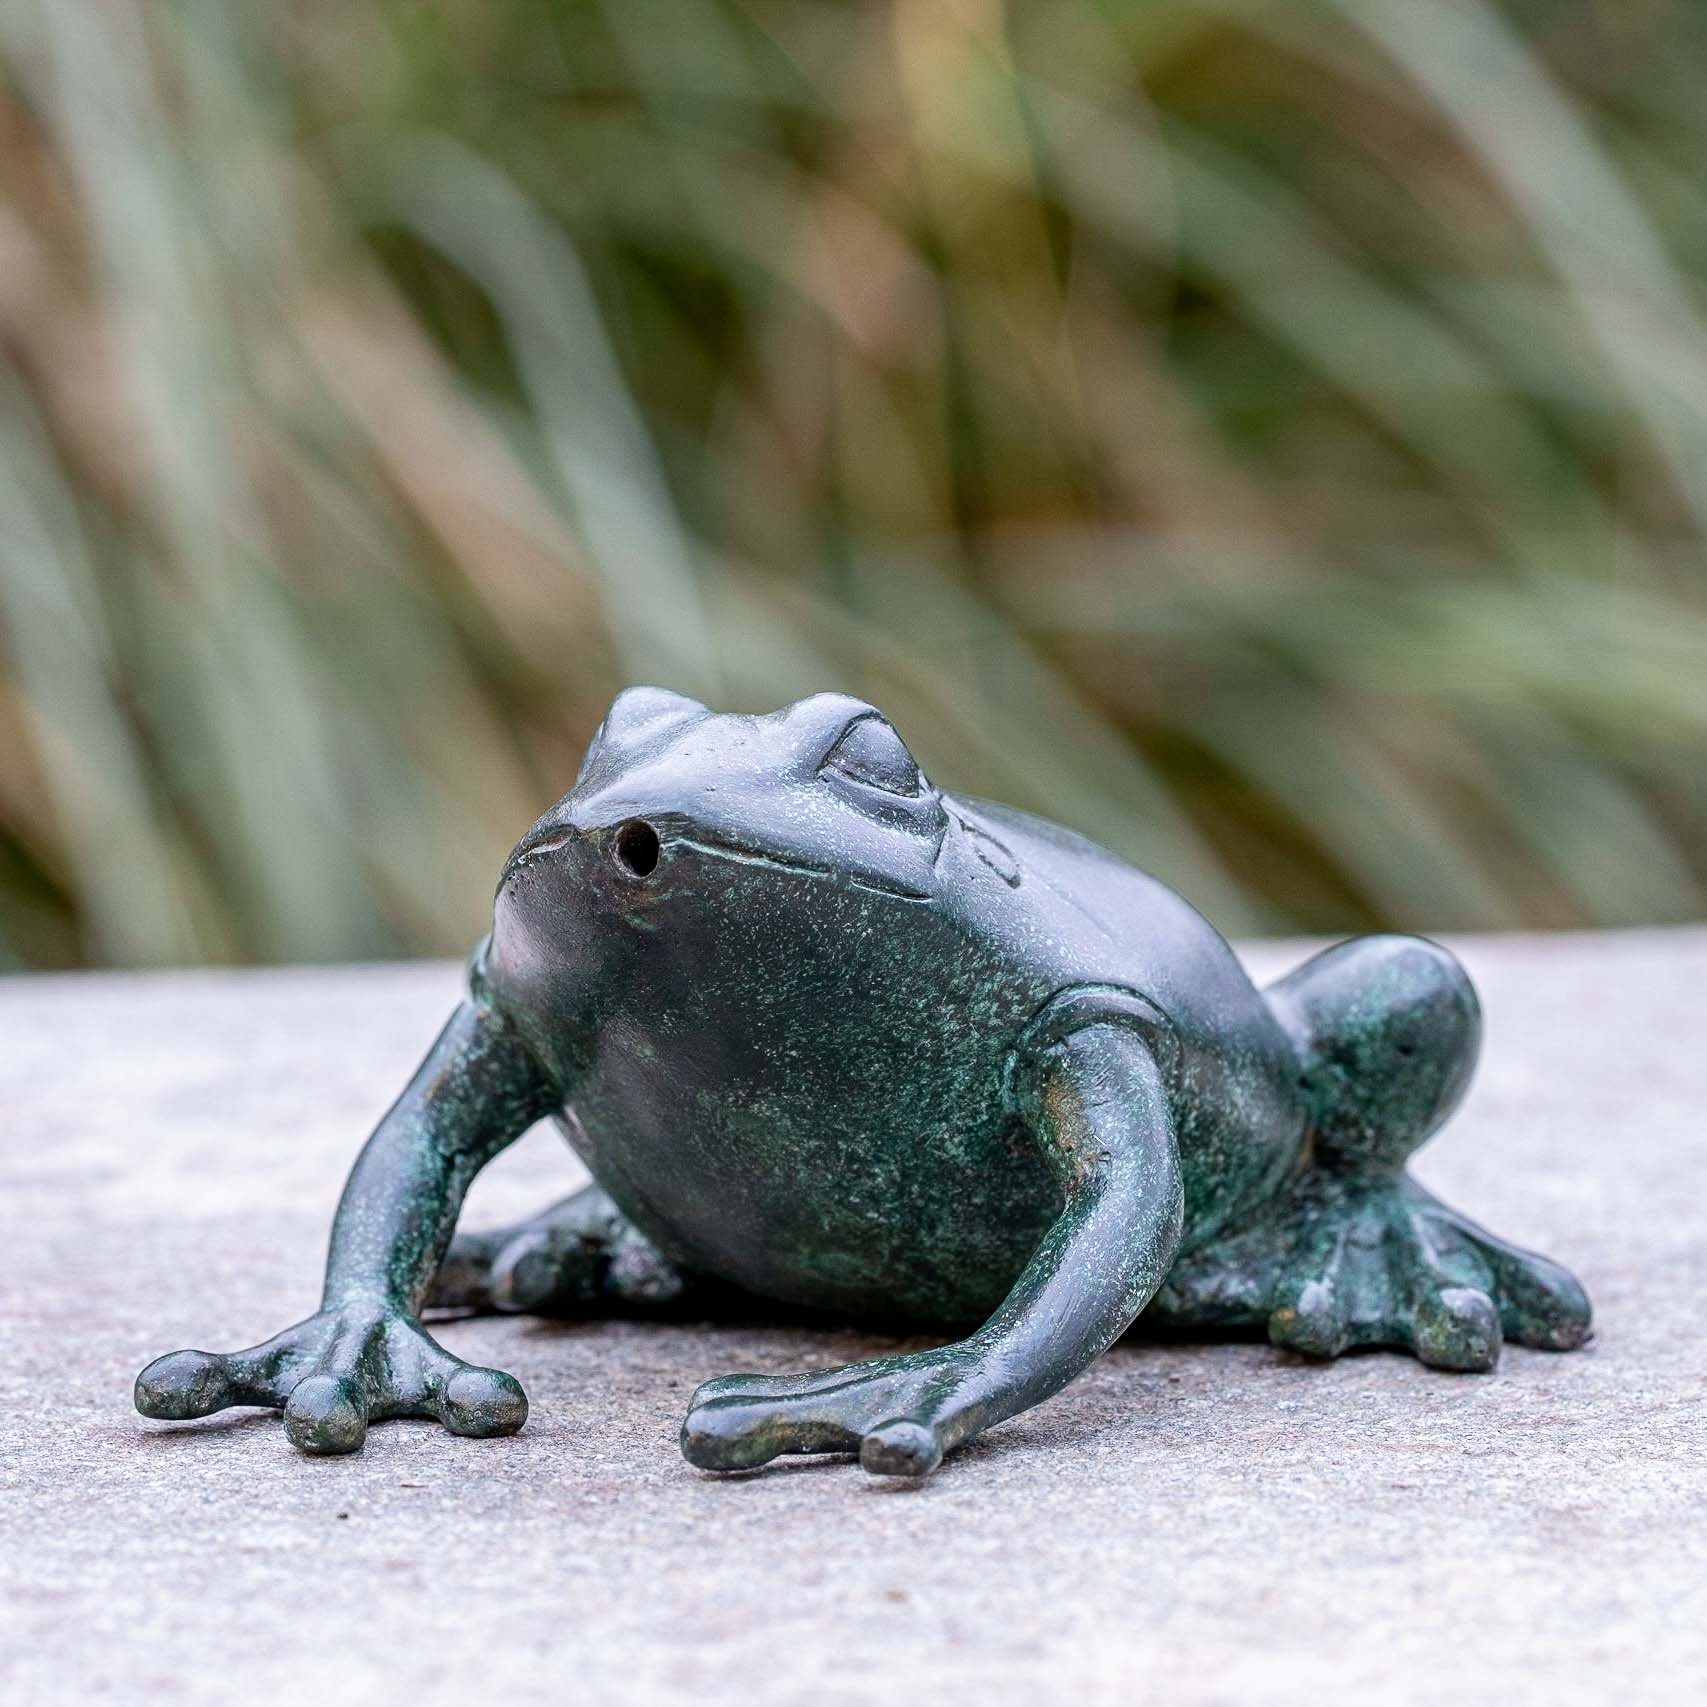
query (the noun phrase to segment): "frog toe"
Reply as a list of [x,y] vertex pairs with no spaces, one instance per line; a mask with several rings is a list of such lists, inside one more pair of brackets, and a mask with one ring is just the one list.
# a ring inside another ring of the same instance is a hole
[[565,1254],[547,1232],[537,1231],[524,1234],[507,1242],[492,1264],[490,1283],[491,1296],[498,1309],[507,1312],[541,1312],[564,1288]]
[[137,1377],[134,1392],[135,1407],[144,1416],[161,1421],[184,1421],[204,1417],[235,1405],[265,1403],[269,1400],[257,1396],[265,1387],[246,1354],[218,1354],[188,1349],[167,1354],[150,1363]]
[[941,1427],[942,1385],[928,1354],[875,1360],[797,1376],[736,1375],[705,1383],[694,1395],[680,1436],[684,1456],[699,1468],[722,1471],[754,1468],[782,1455],[841,1452],[858,1455],[866,1470],[880,1474],[923,1476],[940,1464],[946,1445]]
[[1446,1207],[1432,1202],[1422,1211],[1435,1236],[1473,1252],[1490,1278],[1490,1291],[1503,1337],[1530,1348],[1565,1351],[1580,1347],[1592,1337],[1592,1306],[1583,1287],[1568,1269],[1544,1256],[1509,1243]]
[[344,1455],[359,1450],[367,1437],[368,1407],[364,1393],[354,1380],[329,1374],[316,1374],[303,1379],[292,1388],[284,1407],[286,1437],[300,1450],[312,1456]]
[[453,1433],[474,1438],[491,1438],[516,1433],[526,1422],[529,1404],[518,1380],[502,1371],[462,1364],[449,1378],[435,1397],[434,1408],[439,1421]]
[[1402,1178],[1383,1199],[1389,1219],[1386,1246],[1397,1343],[1407,1344],[1424,1365],[1445,1370],[1485,1372],[1496,1367],[1504,1339],[1493,1274],[1471,1244],[1453,1236],[1440,1217],[1455,1218],[1413,1182]]
[[1378,1281],[1362,1214],[1324,1214],[1306,1223],[1276,1284],[1267,1326],[1271,1343],[1306,1356],[1333,1359],[1354,1342],[1353,1321],[1360,1299],[1366,1299]]
[[[682,1454],[697,1468],[716,1471],[752,1470],[782,1455],[859,1450],[860,1436],[831,1414],[830,1408],[790,1395],[758,1396],[736,1389],[709,1392],[703,1387],[694,1396],[680,1434]],[[708,1383],[707,1388],[719,1388],[723,1383]]]
[[872,1474],[919,1477],[930,1474],[941,1462],[945,1452],[941,1438],[936,1428],[909,1418],[899,1418],[883,1423],[865,1435],[860,1444],[861,1467]]
[[1498,1312],[1488,1293],[1476,1287],[1425,1285],[1413,1307],[1409,1338],[1418,1360],[1433,1368],[1482,1373],[1496,1367],[1503,1339]]
[[1349,1342],[1347,1311],[1333,1277],[1310,1276],[1290,1282],[1267,1321],[1270,1341],[1277,1346],[1308,1356],[1331,1359],[1344,1350]]
[[860,1431],[849,1427],[833,1394],[823,1391],[821,1375],[791,1376],[733,1375],[706,1382],[693,1394],[681,1433],[682,1452],[691,1464],[707,1470],[751,1469],[784,1455],[859,1450]]
[[365,1362],[353,1372],[382,1383],[383,1397],[375,1415],[437,1419],[451,1433],[474,1438],[489,1438],[516,1433],[525,1423],[529,1407],[520,1382],[505,1372],[464,1362],[412,1324],[388,1323],[381,1340],[367,1349]]

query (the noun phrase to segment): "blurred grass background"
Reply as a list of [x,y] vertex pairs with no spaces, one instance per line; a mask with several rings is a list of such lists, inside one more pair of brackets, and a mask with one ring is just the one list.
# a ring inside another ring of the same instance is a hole
[[480,930],[503,851],[574,775],[580,747],[618,686],[647,679],[747,710],[834,685],[882,703],[939,781],[1060,817],[1166,876],[1233,931],[1554,926],[1682,919],[1707,913],[1707,10],[1689,0],[1339,0],[266,0],[0,0],[0,965],[358,958],[465,949]]

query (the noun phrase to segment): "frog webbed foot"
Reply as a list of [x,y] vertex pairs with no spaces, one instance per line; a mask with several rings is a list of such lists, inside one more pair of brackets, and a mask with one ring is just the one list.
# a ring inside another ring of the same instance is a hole
[[1272,1343],[1308,1355],[1328,1358],[1360,1346],[1409,1348],[1425,1365],[1483,1372],[1496,1364],[1503,1339],[1544,1349],[1571,1350],[1589,1338],[1592,1311],[1582,1287],[1566,1269],[1544,1257],[1508,1244],[1435,1198],[1407,1175],[1362,1180],[1315,1170],[1302,1176],[1290,1195],[1259,1224],[1179,1263],[1156,1300],[1155,1319],[1174,1328],[1265,1324]]
[[869,1473],[922,1476],[937,1467],[946,1451],[970,1430],[957,1398],[968,1370],[966,1362],[948,1349],[873,1359],[803,1375],[735,1374],[705,1382],[693,1395],[681,1434],[682,1453],[698,1468],[721,1471],[752,1469],[784,1454],[854,1453]]
[[1304,1226],[1281,1267],[1268,1325],[1272,1342],[1307,1354],[1330,1356],[1357,1345],[1401,1345],[1432,1367],[1479,1371],[1495,1366],[1503,1339],[1546,1349],[1572,1349],[1588,1337],[1591,1311],[1584,1291],[1567,1270],[1546,1258],[1507,1244],[1436,1199],[1407,1176],[1364,1186],[1318,1177],[1316,1190],[1295,1200]]
[[288,1438],[303,1451],[319,1456],[359,1450],[371,1421],[394,1417],[431,1417],[458,1435],[485,1437],[515,1433],[527,1419],[527,1401],[518,1381],[503,1372],[469,1365],[443,1349],[411,1319],[397,1312],[361,1306],[320,1312],[259,1346],[227,1354],[182,1349],[154,1361],[137,1378],[134,1402],[143,1415],[163,1421],[190,1421],[236,1405],[283,1409]]
[[1154,1301],[1152,1317],[1170,1328],[1263,1327],[1277,1345],[1324,1358],[1358,1346],[1408,1347],[1427,1365],[1482,1371],[1495,1365],[1503,1338],[1545,1349],[1571,1349],[1588,1339],[1591,1315],[1584,1290],[1562,1266],[1510,1245],[1435,1199],[1404,1171],[1403,1162],[1446,1120],[1468,1084],[1480,1037],[1480,1008],[1464,967],[1440,945],[1410,937],[1369,937],[1328,948],[1269,990],[1270,1003],[1296,1049],[1310,1109],[1312,1159],[1302,1174],[1247,1226],[1224,1234],[1178,1263]]
[[567,1229],[553,1228],[535,1220],[511,1226],[456,1235],[432,1283],[424,1306],[425,1310],[483,1314],[498,1312],[549,1315],[583,1314],[599,1294],[606,1253],[597,1241]]
[[425,1305],[434,1310],[523,1312],[551,1316],[582,1316],[598,1312],[662,1310],[679,1302],[688,1288],[684,1276],[631,1225],[602,1190],[591,1185],[528,1220],[497,1230],[458,1234],[445,1255]]

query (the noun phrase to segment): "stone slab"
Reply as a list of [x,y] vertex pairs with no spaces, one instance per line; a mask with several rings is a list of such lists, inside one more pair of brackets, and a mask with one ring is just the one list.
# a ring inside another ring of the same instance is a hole
[[[1489,1012],[1486,1064],[1464,1112],[1421,1159],[1426,1182],[1500,1231],[1569,1262],[1597,1300],[1599,1337],[1576,1356],[1509,1351],[1493,1376],[1444,1376],[1387,1353],[1317,1367],[1264,1346],[1119,1346],[1061,1396],[961,1452],[922,1486],[869,1480],[847,1461],[798,1461],[733,1480],[698,1474],[678,1457],[675,1428],[693,1385],[729,1369],[790,1369],[913,1343],[789,1326],[686,1327],[482,1321],[443,1330],[454,1351],[519,1375],[534,1409],[519,1437],[471,1443],[421,1423],[383,1424],[356,1459],[308,1462],[289,1450],[272,1415],[242,1411],[181,1428],[147,1423],[129,1409],[134,1371],[161,1350],[249,1344],[311,1309],[330,1214],[348,1161],[455,999],[450,966],[28,978],[0,982],[4,1262],[0,1264],[0,1697],[9,1702],[550,1701],[862,1705],[897,1701],[1221,1704],[1683,1702],[1707,1698],[1707,930],[1461,941]],[[478,1185],[470,1220],[496,1221],[564,1192],[578,1169],[544,1131],[503,1158]],[[1302,950],[1263,944],[1248,955],[1268,975]]]

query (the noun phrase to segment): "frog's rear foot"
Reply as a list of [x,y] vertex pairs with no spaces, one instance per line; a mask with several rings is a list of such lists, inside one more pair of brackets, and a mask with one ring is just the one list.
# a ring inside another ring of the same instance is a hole
[[683,1274],[631,1225],[601,1189],[591,1185],[524,1222],[487,1232],[457,1234],[426,1299],[426,1308],[481,1312],[499,1311],[573,1317],[620,1314],[667,1314],[692,1303],[705,1284]]
[[1542,1256],[1511,1246],[1444,1204],[1403,1173],[1384,1180],[1354,1180],[1313,1168],[1259,1222],[1178,1263],[1144,1319],[1175,1332],[1264,1327],[1274,1344],[1312,1356],[1331,1357],[1360,1346],[1407,1348],[1430,1366],[1462,1370],[1491,1370],[1504,1339],[1544,1349],[1571,1350],[1589,1338],[1592,1311],[1582,1287],[1566,1269]]
[[1301,1084],[1311,1104],[1308,1163],[1297,1179],[1249,1222],[1179,1261],[1145,1319],[1174,1331],[1263,1328],[1277,1345],[1326,1358],[1357,1346],[1402,1346],[1436,1367],[1485,1371],[1497,1361],[1502,1338],[1537,1347],[1571,1349],[1588,1339],[1590,1302],[1570,1272],[1543,1257],[1511,1246],[1432,1197],[1403,1171],[1404,1160],[1451,1114],[1468,1082],[1479,1044],[1480,1012],[1469,979],[1448,951],[1418,938],[1374,937],[1349,942],[1318,956],[1270,990],[1270,1001],[1298,1051]]

